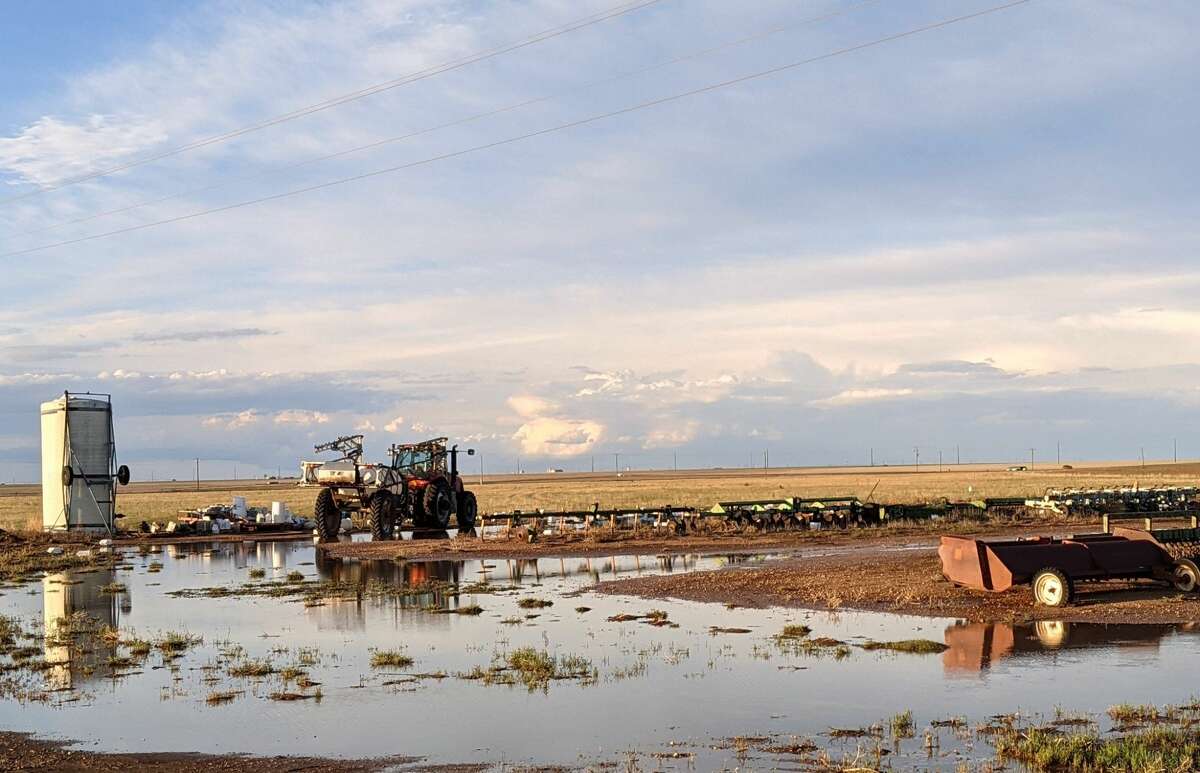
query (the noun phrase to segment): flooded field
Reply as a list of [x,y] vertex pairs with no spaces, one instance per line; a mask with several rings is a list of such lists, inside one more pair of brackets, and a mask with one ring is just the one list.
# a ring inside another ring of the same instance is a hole
[[[1183,678],[1200,653],[1200,630],[1178,625],[984,624],[880,614],[758,610],[593,594],[587,589],[599,580],[770,561],[770,556],[636,557],[419,562],[329,560],[304,541],[176,545],[116,554],[112,568],[62,573],[4,590],[0,613],[17,620],[25,635],[6,660],[0,722],[5,729],[30,731],[104,750],[239,752],[347,757],[409,755],[435,762],[582,766],[606,761],[630,766],[771,769],[787,765],[812,741],[836,760],[885,754],[893,767],[944,768],[993,758],[994,750],[972,728],[1013,712],[1041,714],[1049,721],[1087,711],[1106,730],[1105,709],[1120,703],[1186,703],[1196,688]],[[923,654],[871,648],[871,642],[931,641],[941,645]]]

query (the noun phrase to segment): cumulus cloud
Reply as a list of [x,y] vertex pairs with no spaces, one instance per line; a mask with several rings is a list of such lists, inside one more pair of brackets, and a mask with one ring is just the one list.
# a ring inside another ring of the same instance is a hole
[[205,418],[201,423],[207,427],[217,427],[232,431],[258,424],[261,418],[257,411],[253,409],[248,409],[232,415],[218,415]]
[[516,395],[508,398],[508,405],[518,416],[526,418],[539,416],[555,410],[555,406],[552,402],[533,395]]
[[400,431],[404,425],[404,416],[396,416],[384,425],[384,429],[386,432],[393,433]]
[[557,457],[567,457],[580,455],[594,448],[604,435],[604,427],[595,421],[546,417],[539,417],[526,422],[514,433],[513,437],[524,454]]
[[277,425],[287,425],[308,426],[316,424],[324,424],[329,422],[329,416],[319,411],[294,409],[287,409],[276,413],[272,421]]

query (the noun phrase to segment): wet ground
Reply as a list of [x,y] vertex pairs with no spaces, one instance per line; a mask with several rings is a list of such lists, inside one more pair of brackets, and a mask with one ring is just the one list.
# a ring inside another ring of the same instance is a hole
[[[51,638],[26,656],[43,665],[37,671],[8,670],[26,690],[7,689],[0,699],[0,726],[113,751],[240,752],[341,757],[420,756],[433,763],[550,764],[636,763],[643,768],[773,768],[793,764],[805,738],[838,759],[885,748],[892,766],[954,769],[960,761],[989,759],[993,753],[981,739],[954,727],[929,728],[932,721],[963,717],[967,727],[1015,711],[1103,711],[1114,703],[1187,703],[1196,689],[1185,677],[1200,652],[1200,630],[1188,625],[1104,625],[1044,620],[1027,624],[975,623],[867,612],[839,613],[730,608],[720,604],[633,598],[590,592],[596,581],[771,562],[771,556],[636,556],[396,562],[322,558],[309,543],[291,541],[170,545],[153,552],[123,551],[116,568],[61,573],[3,591],[0,614],[20,619],[27,632]],[[81,613],[120,632],[71,642],[58,634],[62,620],[81,620]],[[939,654],[912,654],[862,649],[868,641],[931,640],[949,647]],[[911,709],[911,739],[868,728]],[[202,637],[165,656],[170,633]],[[776,638],[788,624],[812,628],[800,638]],[[866,736],[830,737],[831,728],[869,730]],[[149,655],[133,656],[138,638],[151,644]],[[925,732],[939,740],[927,749]]]

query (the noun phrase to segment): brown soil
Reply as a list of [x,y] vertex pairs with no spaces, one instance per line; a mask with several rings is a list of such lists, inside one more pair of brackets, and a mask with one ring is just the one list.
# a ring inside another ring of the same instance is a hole
[[1017,587],[1005,593],[989,593],[956,587],[943,578],[934,546],[901,551],[873,545],[823,556],[795,557],[753,568],[740,568],[610,581],[599,584],[597,590],[608,593],[726,603],[750,607],[784,606],[818,609],[858,609],[989,622],[998,621],[1017,622],[1046,619],[1081,622],[1142,623],[1184,623],[1200,621],[1200,595],[1185,595],[1151,582],[1108,582],[1079,585],[1075,604],[1064,608],[1048,608],[1035,605],[1028,587]]
[[[229,773],[280,773],[295,771],[335,773],[377,771],[389,767],[417,762],[417,758],[394,758],[367,760],[339,760],[303,757],[255,757],[236,755],[208,755],[188,753],[102,753],[67,749],[61,743],[35,739],[25,734],[0,731],[0,770],[13,771],[52,770],[67,773],[114,773],[119,772],[148,773],[162,771],[177,773],[199,773],[203,771],[225,771]],[[477,770],[476,766],[462,769]]]

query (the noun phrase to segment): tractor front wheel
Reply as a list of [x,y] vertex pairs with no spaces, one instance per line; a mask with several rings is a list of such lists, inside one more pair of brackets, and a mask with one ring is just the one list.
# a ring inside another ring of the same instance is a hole
[[465,533],[470,535],[476,526],[477,514],[477,500],[473,493],[468,491],[463,493],[456,516],[460,535]]
[[444,530],[449,527],[451,515],[455,512],[453,495],[444,481],[434,480],[429,483],[424,493],[424,508],[427,525],[432,528]]
[[314,518],[319,541],[324,542],[336,541],[341,524],[341,514],[334,499],[332,490],[324,488],[317,495],[314,507]]
[[371,535],[373,541],[383,541],[393,539],[396,519],[395,513],[396,509],[394,499],[391,493],[386,491],[380,491],[371,499],[370,516]]

